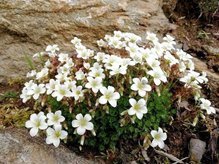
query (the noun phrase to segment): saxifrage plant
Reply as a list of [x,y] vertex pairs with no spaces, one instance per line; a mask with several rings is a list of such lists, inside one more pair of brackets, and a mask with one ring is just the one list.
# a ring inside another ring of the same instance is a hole
[[[71,41],[74,47],[73,54],[61,53],[57,45],[48,45],[45,52],[36,53],[34,57],[45,61],[44,66],[40,71],[33,70],[27,74],[29,81],[25,83],[21,96],[24,103],[28,101],[36,101],[35,106],[39,106],[39,112],[31,115],[25,126],[30,129],[30,136],[36,136],[40,132],[46,134],[46,143],[59,146],[61,139],[75,144],[78,140],[80,144],[96,148],[102,151],[109,149],[114,149],[121,139],[132,140],[137,139],[141,140],[144,146],[148,146],[164,148],[164,142],[167,138],[167,134],[160,126],[165,125],[170,121],[176,112],[174,108],[173,95],[173,89],[176,84],[183,90],[189,93],[197,102],[197,111],[201,114],[206,110],[207,114],[215,113],[215,109],[211,105],[210,101],[202,97],[201,89],[201,85],[207,82],[206,73],[201,74],[195,71],[194,64],[192,60],[192,56],[180,49],[176,48],[174,38],[168,35],[163,38],[161,42],[154,33],[147,32],[146,38],[142,42],[142,38],[132,33],[115,31],[113,36],[107,35],[102,39],[97,42],[100,50],[94,51],[84,46],[79,38],[75,38]],[[189,98],[182,95],[178,101]]]

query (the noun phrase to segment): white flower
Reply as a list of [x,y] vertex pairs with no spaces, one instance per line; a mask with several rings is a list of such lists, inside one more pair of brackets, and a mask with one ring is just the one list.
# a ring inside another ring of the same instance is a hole
[[46,84],[47,93],[48,95],[52,93],[55,89],[56,85],[59,85],[60,83],[61,82],[57,80],[55,81],[54,79],[50,79],[49,83]]
[[92,89],[93,92],[96,93],[103,87],[102,84],[102,78],[99,77],[95,78],[91,77],[87,77],[88,83],[86,83],[85,87],[91,89]]
[[58,60],[62,63],[63,63],[69,60],[69,55],[64,53],[60,53],[58,56]]
[[123,37],[123,33],[120,31],[114,31],[114,37],[118,37],[116,38],[121,39]]
[[30,133],[30,134],[32,137],[37,135],[37,134],[40,128],[40,130],[42,130],[46,129],[48,126],[46,122],[45,123],[46,117],[43,112],[39,112],[41,113],[35,114],[35,113],[30,116],[30,120],[29,120],[25,123],[25,127],[27,128],[31,128]]
[[103,60],[105,55],[106,54],[102,52],[98,52],[94,57],[94,60],[95,58],[97,62],[99,62]]
[[56,126],[57,125],[61,125],[59,124],[65,120],[65,116],[64,118],[61,114],[61,111],[59,110],[54,113],[51,113],[51,112],[47,114],[48,121],[47,122],[48,125],[52,125]]
[[80,39],[76,37],[74,37],[71,41],[71,43],[75,45],[80,44],[81,44],[81,39]]
[[70,90],[67,85],[63,84],[58,84],[60,85],[56,85],[54,92],[52,94],[53,97],[56,97],[57,101],[59,101],[63,99],[63,97],[71,97],[72,95],[71,91]]
[[120,41],[120,39],[116,37],[110,37],[108,43],[110,46],[115,48],[120,49],[124,47],[124,43]]
[[90,67],[90,63],[88,63],[84,62],[83,64],[84,68],[89,69]]
[[27,93],[27,94],[32,95],[34,96],[32,97],[36,100],[39,98],[40,94],[44,94],[46,92],[45,85],[43,84],[38,84],[40,85],[35,84],[34,85],[33,84],[31,88]]
[[36,70],[32,70],[32,71],[27,73],[26,77],[32,77],[36,75]]
[[77,53],[77,56],[78,58],[87,59],[94,55],[94,51],[89,49],[83,48],[85,49],[80,50],[76,49]]
[[110,69],[112,66],[121,62],[121,58],[115,55],[113,55],[107,56],[107,54],[103,60],[103,63],[105,63],[104,66],[105,68]]
[[103,95],[99,98],[99,103],[102,104],[106,104],[108,101],[109,103],[112,107],[116,107],[117,105],[117,101],[120,97],[120,94],[117,92],[115,92],[115,88],[111,86],[108,86],[108,88],[104,87],[101,88],[100,91]]
[[135,99],[131,98],[130,100],[129,98],[129,102],[132,107],[129,109],[128,110],[128,114],[131,115],[136,115],[138,119],[139,119],[141,120],[143,116],[143,114],[146,114],[147,112],[146,101],[143,99],[142,98],[137,102]]
[[54,129],[49,127],[46,131],[47,135],[46,142],[48,144],[52,144],[56,147],[58,147],[60,143],[60,140],[62,140],[66,138],[68,134],[65,130],[62,130],[62,126],[61,125],[58,125],[54,126]]
[[151,87],[148,83],[148,79],[145,77],[144,77],[140,79],[138,78],[134,78],[133,80],[134,84],[132,84],[131,89],[135,91],[138,91],[138,94],[142,97],[144,97],[146,94],[146,92],[151,91],[152,88]]
[[67,76],[69,75],[64,73],[60,73],[55,76],[56,80],[60,81],[61,82],[68,81],[71,79]]
[[[96,70],[96,68],[92,67],[91,68],[90,67],[91,71],[87,74],[90,76],[95,78],[99,77],[103,79],[105,78],[105,74],[102,72],[105,71],[101,68],[97,68]],[[95,69],[91,69],[92,68],[93,68]]]
[[66,66],[68,65],[64,65],[60,67],[59,67],[57,71],[59,75],[60,74],[63,74],[67,76],[70,72],[70,67]]
[[175,64],[179,63],[178,59],[177,59],[172,55],[171,54],[171,53],[167,51],[164,56],[164,57],[169,63],[170,67]]
[[66,81],[65,80],[64,85],[66,85],[68,89],[72,91],[76,89],[76,81],[74,80],[69,80],[71,81]]
[[172,37],[173,36],[167,35],[163,38],[163,40],[169,42],[167,43],[176,44],[174,40],[176,39]]
[[48,45],[46,48],[47,53],[48,52],[55,53],[55,52],[60,50],[58,46],[59,45]]
[[26,103],[30,98],[31,100],[31,95],[28,94],[28,90],[25,86],[22,90],[22,94],[20,95],[20,99],[21,98],[23,103]]
[[94,127],[92,122],[89,121],[92,119],[90,115],[91,114],[86,114],[83,118],[83,116],[81,113],[76,115],[76,120],[74,120],[72,121],[72,125],[75,129],[76,127],[76,130],[77,134],[82,135],[84,135],[86,131],[87,130],[91,130],[89,131],[93,130]]
[[151,146],[154,147],[159,146],[161,149],[164,148],[165,144],[164,145],[164,140],[168,139],[167,138],[167,134],[163,132],[163,131],[159,126],[158,131],[154,130],[151,131],[151,135],[153,138],[153,142],[152,140]]
[[125,66],[120,66],[119,64],[115,64],[110,68],[111,72],[110,70],[110,75],[113,75],[111,76],[118,74],[120,74],[125,75],[126,73],[127,67]]
[[149,66],[153,69],[159,69],[160,67],[160,62],[156,59],[152,57],[148,58],[146,60]]
[[156,68],[156,69],[151,70],[147,72],[147,73],[153,77],[154,78],[154,82],[157,86],[160,85],[161,81],[165,83],[166,81],[167,83],[167,79],[164,73],[160,68]]
[[126,42],[136,43],[140,41],[141,41],[141,37],[132,33],[124,33],[123,36],[124,34],[124,38]]
[[85,74],[82,70],[81,68],[80,70],[75,73],[75,77],[77,80],[81,80],[85,79]]
[[49,59],[45,62],[45,65],[43,66],[48,68],[52,66],[52,64]]
[[66,62],[64,66],[68,67],[69,68],[73,67],[74,65],[72,58],[69,58]]
[[108,45],[107,44],[104,40],[101,39],[97,41],[97,45],[100,47],[104,47]]
[[215,114],[216,112],[215,108],[211,107],[211,102],[209,100],[202,98],[200,98],[201,103],[200,108],[206,110],[207,114],[213,114],[211,113]]
[[72,95],[76,101],[81,97],[83,97],[84,96],[82,88],[82,86],[77,86],[73,91]]
[[33,57],[34,58],[39,57],[37,58],[44,56],[45,52],[38,52],[34,54]]
[[158,42],[158,38],[157,38],[156,34],[149,32],[145,33],[147,34],[146,39],[154,43]]
[[36,78],[37,80],[41,79],[46,76],[48,75],[49,71],[49,69],[47,68],[43,68],[41,71],[36,74]]

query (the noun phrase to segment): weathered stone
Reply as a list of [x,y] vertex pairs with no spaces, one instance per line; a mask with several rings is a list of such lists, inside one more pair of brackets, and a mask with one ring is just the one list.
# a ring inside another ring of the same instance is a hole
[[43,51],[47,44],[56,44],[60,45],[61,49],[66,51],[70,51],[72,47],[70,40],[75,36],[80,37],[86,45],[96,47],[95,40],[102,38],[107,33],[111,33],[115,30],[128,31],[133,32],[141,36],[144,36],[146,31],[165,33],[172,29],[173,27],[163,13],[161,6],[161,0],[135,0],[137,1],[126,0],[62,0],[1,0],[0,7],[0,63],[1,67],[0,72],[0,81],[4,78],[8,78],[26,75],[27,67],[23,59],[24,55],[31,55],[39,51]]
[[205,142],[198,139],[191,139],[190,142],[190,149],[189,147],[190,155],[190,160],[196,163],[200,163],[200,162],[205,151],[206,144]]
[[97,163],[97,161],[88,160],[75,154],[75,153],[69,150],[65,147],[61,145],[57,148],[51,145],[46,145],[45,143],[45,139],[38,137],[30,137],[27,131],[28,130],[16,129],[6,129],[8,130],[0,131],[0,163],[4,163],[25,164],[80,164],[78,163],[88,164]]

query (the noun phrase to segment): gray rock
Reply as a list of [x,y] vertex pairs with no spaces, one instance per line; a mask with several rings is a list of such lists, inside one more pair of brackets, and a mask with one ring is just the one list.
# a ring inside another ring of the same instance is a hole
[[190,142],[190,150],[189,148],[190,154],[190,160],[194,162],[200,163],[200,162],[205,151],[206,144],[205,142],[198,139],[191,139]]
[[6,0],[1,0],[0,7],[0,81],[4,78],[21,77],[25,75],[27,71],[27,66],[24,60],[24,55],[32,55],[37,52],[43,51],[48,44],[60,44],[61,50],[68,51],[72,51],[72,46],[69,41],[75,36],[80,37],[86,45],[93,47],[96,47],[96,40],[102,38],[107,33],[111,33],[115,30],[128,31],[133,32],[141,36],[144,36],[146,31],[160,32],[162,34],[176,27],[171,24],[165,16],[161,8],[162,4],[162,0],[136,0],[134,1],[126,0],[73,0]]
[[202,46],[205,51],[210,55],[219,56],[219,48],[214,47],[206,45],[204,45]]
[[69,150],[62,145],[61,145],[57,148],[51,145],[46,145],[45,143],[45,139],[38,137],[32,137],[28,134],[27,130],[21,129],[9,129],[1,131],[0,132],[0,163],[7,164],[62,164],[87,164],[98,163],[91,160],[88,160],[75,154],[75,153]]

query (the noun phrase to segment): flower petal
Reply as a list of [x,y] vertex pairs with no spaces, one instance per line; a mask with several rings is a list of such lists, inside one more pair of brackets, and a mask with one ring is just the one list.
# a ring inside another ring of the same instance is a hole
[[159,143],[155,140],[153,140],[151,144],[152,147],[156,147],[158,144]]
[[88,121],[86,128],[88,130],[93,130],[94,126],[93,127],[93,123],[89,122]]
[[130,97],[129,102],[131,105],[132,106],[133,106],[137,103],[135,99],[131,98]]
[[72,126],[75,128],[80,126],[79,121],[77,120],[73,120],[72,122]]
[[90,114],[87,114],[83,117],[88,121],[90,121],[92,119]]
[[84,134],[86,131],[86,129],[81,127],[78,127],[76,130],[79,135],[84,135]]
[[80,120],[84,118],[82,114],[80,113],[81,114],[77,114],[76,117],[77,120]]
[[99,99],[99,103],[102,104],[106,104],[107,102],[107,100],[103,97],[105,96],[101,96]]
[[30,131],[30,135],[33,137],[37,135],[38,132],[38,128],[32,128]]

